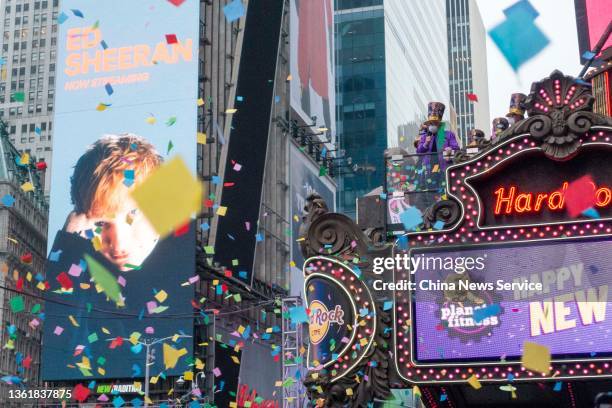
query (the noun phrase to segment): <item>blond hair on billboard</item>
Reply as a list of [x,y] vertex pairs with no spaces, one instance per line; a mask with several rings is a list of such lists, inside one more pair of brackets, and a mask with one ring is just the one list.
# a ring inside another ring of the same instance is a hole
[[[98,217],[115,213],[120,206],[128,189],[140,183],[143,179],[164,161],[151,143],[137,135],[129,133],[115,135],[105,135],[94,143],[79,159],[74,168],[74,172],[71,178],[71,198],[77,213],[83,213],[91,217]],[[126,170],[133,170],[134,176],[134,181],[132,185],[124,183],[126,176]]]

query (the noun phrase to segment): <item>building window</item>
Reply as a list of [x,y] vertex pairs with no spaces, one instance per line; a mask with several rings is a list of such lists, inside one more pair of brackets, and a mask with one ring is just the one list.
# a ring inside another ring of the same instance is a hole
[[52,112],[53,110],[53,103],[51,102],[50,101],[47,105],[47,112]]
[[37,104],[36,107],[36,112],[39,113],[42,111],[42,104]]
[[29,3],[25,3],[23,6],[23,10],[24,12],[29,11]]
[[21,132],[22,134],[27,132],[27,124],[23,124],[21,127]]

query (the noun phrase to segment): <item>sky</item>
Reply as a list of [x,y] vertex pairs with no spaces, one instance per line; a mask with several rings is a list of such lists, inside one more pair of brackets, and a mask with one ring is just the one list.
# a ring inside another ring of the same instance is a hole
[[[535,7],[540,14],[534,22],[543,31],[550,41],[549,45],[537,55],[520,67],[517,73],[514,72],[490,37],[487,34],[487,63],[489,90],[490,112],[491,118],[505,116],[508,110],[510,95],[515,92],[521,92],[528,95],[532,83],[549,75],[554,69],[558,69],[566,75],[577,76],[581,69],[579,56],[574,5],[574,0],[530,0],[531,4]],[[476,0],[482,17],[485,28],[488,31],[504,20],[503,10],[518,0]]]

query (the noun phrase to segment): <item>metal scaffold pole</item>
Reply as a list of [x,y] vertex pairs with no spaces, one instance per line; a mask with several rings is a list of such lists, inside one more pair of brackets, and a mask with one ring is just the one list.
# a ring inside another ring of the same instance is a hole
[[303,357],[299,351],[303,346],[302,327],[302,323],[292,323],[289,313],[290,308],[298,307],[302,305],[302,301],[300,297],[288,297],[282,299],[282,387],[282,404],[283,408],[300,408],[304,407],[305,390],[302,381],[302,375],[304,368]]

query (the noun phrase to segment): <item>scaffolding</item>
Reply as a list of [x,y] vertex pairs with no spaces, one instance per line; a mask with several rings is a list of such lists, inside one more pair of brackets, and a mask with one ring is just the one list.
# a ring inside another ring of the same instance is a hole
[[282,404],[283,408],[301,408],[305,406],[305,391],[302,381],[302,375],[304,371],[303,354],[299,351],[303,348],[302,323],[292,323],[289,312],[292,308],[302,306],[302,299],[296,296],[294,297],[287,297],[282,299],[282,387]]

